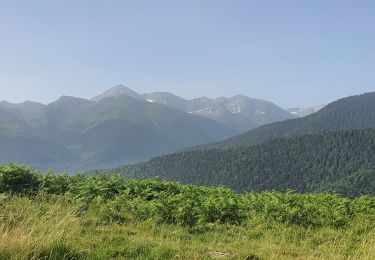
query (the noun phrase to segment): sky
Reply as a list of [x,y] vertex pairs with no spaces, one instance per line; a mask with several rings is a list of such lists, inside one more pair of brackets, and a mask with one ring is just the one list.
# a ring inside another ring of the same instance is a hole
[[63,95],[90,98],[115,85],[123,84],[140,93],[159,91],[171,92],[186,98],[230,96],[242,94],[271,101],[285,108],[297,106],[305,107],[328,103],[342,97],[366,92],[375,91],[375,0],[316,0],[312,1],[288,0],[134,0],[66,0],[62,1],[42,0],[0,0],[0,99],[16,102],[31,100],[49,103]]

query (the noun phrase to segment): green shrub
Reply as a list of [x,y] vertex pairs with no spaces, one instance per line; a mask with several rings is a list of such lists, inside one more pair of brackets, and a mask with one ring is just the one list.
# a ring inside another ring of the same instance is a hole
[[6,193],[28,195],[32,195],[36,193],[40,189],[41,181],[40,177],[33,168],[26,166],[19,165],[13,164],[6,165],[0,165],[0,193]]
[[256,194],[252,193],[244,195],[244,199],[248,211],[253,210],[260,213],[265,218],[291,225],[310,226],[314,227],[325,226],[341,227],[345,226],[352,217],[354,213],[351,207],[351,199],[341,198],[336,195],[324,193],[316,194],[295,194],[291,192],[284,193],[278,192],[264,192]]
[[296,194],[292,192],[270,192],[238,194],[227,188],[221,187],[201,187],[151,179],[145,180],[125,180],[119,176],[112,177],[103,175],[86,176],[81,174],[73,176],[63,175],[56,175],[51,171],[45,175],[38,173],[30,167],[11,164],[0,166],[0,195],[0,204],[7,199],[8,194],[34,195],[39,192],[43,194],[49,194],[49,198],[63,194],[69,194],[68,198],[78,206],[77,214],[90,214],[96,222],[101,223],[115,222],[121,224],[131,219],[148,220],[191,227],[213,223],[240,225],[245,222],[250,223],[254,219],[260,219],[277,222],[289,225],[296,225],[306,227],[317,227],[328,226],[336,228],[345,227],[352,220],[363,215],[375,216],[375,197],[364,196],[353,199],[339,197],[338,195],[326,193],[308,194]]

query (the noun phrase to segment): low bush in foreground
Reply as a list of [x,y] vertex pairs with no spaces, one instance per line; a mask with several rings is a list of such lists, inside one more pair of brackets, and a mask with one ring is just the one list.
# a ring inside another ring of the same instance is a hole
[[373,223],[375,219],[375,198],[364,196],[354,199],[342,198],[333,194],[301,194],[274,192],[236,194],[232,190],[222,187],[203,187],[153,180],[134,180],[126,181],[120,177],[96,176],[40,174],[25,166],[11,165],[2,165],[0,169],[0,259],[73,259],[90,258],[191,259],[208,259],[225,257],[234,259],[291,258],[358,258],[374,256],[375,234]]

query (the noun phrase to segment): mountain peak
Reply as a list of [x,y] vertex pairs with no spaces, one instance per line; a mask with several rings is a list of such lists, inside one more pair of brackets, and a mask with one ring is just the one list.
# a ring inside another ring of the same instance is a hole
[[194,102],[195,101],[207,101],[205,102],[209,101],[212,101],[212,99],[207,97],[208,96],[204,96],[196,98],[189,100]]
[[64,96],[62,96],[57,100],[51,103],[52,104],[67,103],[71,103],[86,102],[86,103],[90,101],[82,98],[77,98],[77,97],[62,95]]
[[62,109],[66,111],[74,112],[81,108],[88,106],[92,101],[86,99],[74,97],[72,96],[67,96],[63,95],[57,100],[49,104],[48,107],[56,107]]
[[105,98],[109,97],[113,97],[115,98],[123,96],[128,96],[143,100],[144,99],[141,95],[127,87],[123,85],[118,85],[116,86],[111,88],[107,90],[100,95],[97,96],[93,98],[92,97],[92,101],[96,101],[96,102],[100,101]]
[[247,100],[252,99],[250,97],[243,94],[240,94],[236,95],[230,98],[233,99]]

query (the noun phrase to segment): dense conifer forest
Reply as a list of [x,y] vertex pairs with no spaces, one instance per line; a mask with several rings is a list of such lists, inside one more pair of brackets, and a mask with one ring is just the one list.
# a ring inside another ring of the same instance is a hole
[[293,138],[283,138],[266,142],[264,144],[234,149],[213,149],[184,152],[155,158],[147,162],[114,169],[112,172],[120,173],[129,178],[149,178],[158,177],[165,180],[177,181],[199,185],[224,185],[241,192],[248,191],[280,190],[284,191],[290,189],[300,192],[334,191],[346,196],[357,196],[363,194],[374,195],[375,182],[373,178],[375,174],[375,129],[364,129],[360,130],[346,130],[324,134],[310,135]]

